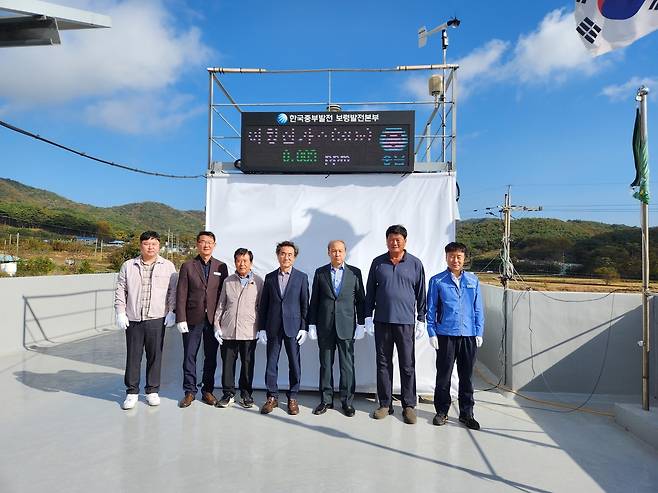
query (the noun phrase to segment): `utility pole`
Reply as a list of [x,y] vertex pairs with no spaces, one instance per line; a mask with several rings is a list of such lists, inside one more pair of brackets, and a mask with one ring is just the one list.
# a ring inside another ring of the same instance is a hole
[[167,259],[170,259],[171,254],[172,240],[172,234],[169,228],[167,231],[167,241],[165,255]]
[[511,211],[522,211],[526,212],[543,210],[543,206],[533,206],[511,205],[511,185],[508,185],[507,192],[504,197],[504,205],[500,207],[500,211],[503,215],[504,231],[502,241],[502,254],[503,266],[501,276],[501,282],[504,288],[507,289],[508,282],[513,276],[513,266],[511,260],[510,248],[511,238]]
[[17,232],[16,235],[16,257],[18,257],[19,249],[19,241],[20,233]]
[[516,205],[511,205],[511,185],[508,185],[504,198],[504,204],[499,209],[503,216],[504,229],[502,241],[502,251],[501,255],[503,264],[501,271],[501,282],[504,288],[503,295],[503,359],[503,383],[508,386],[508,340],[507,336],[508,328],[508,313],[509,299],[508,284],[509,280],[513,278],[514,269],[511,260],[510,246],[511,242],[511,211],[539,211],[543,210],[543,206],[537,206],[533,207]]

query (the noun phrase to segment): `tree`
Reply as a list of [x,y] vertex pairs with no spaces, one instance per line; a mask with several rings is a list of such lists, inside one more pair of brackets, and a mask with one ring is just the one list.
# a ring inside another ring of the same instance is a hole
[[97,222],[96,229],[97,236],[99,240],[106,241],[110,240],[114,237],[113,232],[112,226],[108,221],[102,220]]
[[46,257],[35,257],[25,260],[19,260],[17,267],[17,276],[35,276],[46,275],[55,268],[55,263],[50,259]]
[[118,271],[123,263],[128,259],[137,257],[140,253],[139,240],[137,237],[136,239],[126,244],[120,248],[112,252],[109,257],[110,264],[110,268],[116,271]]
[[601,267],[595,268],[593,273],[598,276],[604,279],[607,286],[612,282],[620,279],[619,272],[614,267],[610,266],[605,266]]
[[94,269],[92,268],[91,263],[87,260],[85,259],[80,262],[80,264],[77,269],[77,273],[80,274],[87,274],[94,273]]

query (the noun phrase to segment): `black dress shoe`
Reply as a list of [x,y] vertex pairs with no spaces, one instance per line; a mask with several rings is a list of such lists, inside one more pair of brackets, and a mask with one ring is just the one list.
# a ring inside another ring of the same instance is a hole
[[459,421],[465,425],[468,428],[472,430],[478,430],[480,429],[480,425],[476,419],[472,416],[459,416]]
[[327,410],[328,409],[333,409],[333,404],[331,403],[326,403],[322,402],[311,412],[315,415],[319,415],[324,414]]
[[343,405],[342,408],[345,415],[345,416],[349,417],[353,417],[355,414],[355,408],[351,405]]

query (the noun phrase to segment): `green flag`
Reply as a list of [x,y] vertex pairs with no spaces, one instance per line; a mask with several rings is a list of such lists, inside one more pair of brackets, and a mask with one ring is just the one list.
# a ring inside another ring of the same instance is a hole
[[642,202],[648,204],[650,199],[649,184],[649,171],[648,148],[646,140],[641,128],[640,114],[639,109],[636,109],[636,115],[633,136],[633,151],[636,173],[635,180],[629,185],[635,189],[633,196]]

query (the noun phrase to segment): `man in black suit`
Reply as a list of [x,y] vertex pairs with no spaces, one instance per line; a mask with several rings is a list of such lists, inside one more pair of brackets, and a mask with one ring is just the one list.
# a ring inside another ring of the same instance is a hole
[[261,414],[268,414],[278,406],[278,361],[282,344],[284,345],[289,363],[289,371],[288,414],[295,415],[299,413],[297,398],[301,379],[301,370],[300,347],[307,338],[307,317],[309,297],[308,286],[308,276],[304,273],[292,267],[299,251],[297,246],[292,241],[284,241],[276,245],[276,253],[280,267],[266,275],[259,307],[259,326],[258,341],[267,345],[267,358],[265,380],[267,391],[267,400],[261,409]]
[[365,331],[365,295],[361,272],[358,268],[345,264],[346,248],[343,240],[331,240],[328,245],[328,252],[330,263],[317,269],[314,276],[308,320],[310,338],[318,340],[320,365],[319,386],[321,401],[312,414],[320,415],[333,407],[333,366],[336,347],[338,349],[340,372],[339,388],[343,411],[348,418],[354,416],[355,411],[352,405],[355,389],[354,340],[363,338]]

